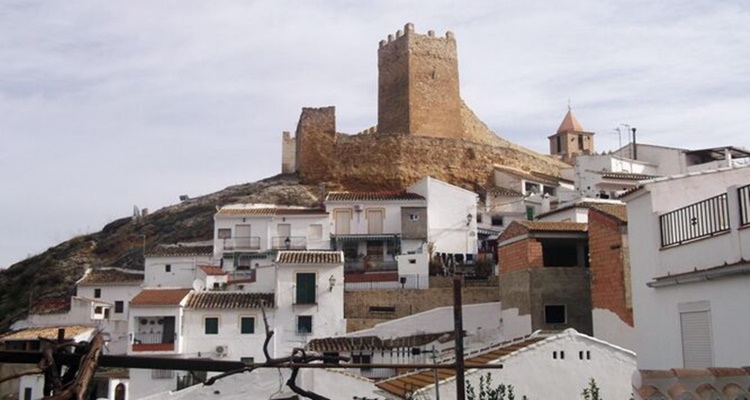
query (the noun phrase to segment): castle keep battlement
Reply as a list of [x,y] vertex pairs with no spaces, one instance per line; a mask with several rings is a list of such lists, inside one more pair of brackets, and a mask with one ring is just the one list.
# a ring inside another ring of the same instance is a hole
[[436,37],[432,30],[425,35],[415,33],[413,24],[409,23],[400,31],[381,41],[378,50],[378,124],[353,136],[336,132],[335,107],[303,108],[294,138],[287,133],[282,138],[282,173],[298,173],[303,184],[329,183],[333,187],[364,190],[403,189],[427,175],[473,190],[490,183],[494,163],[558,176],[564,163],[513,144],[494,134],[460,99],[456,37],[450,31],[443,37]]

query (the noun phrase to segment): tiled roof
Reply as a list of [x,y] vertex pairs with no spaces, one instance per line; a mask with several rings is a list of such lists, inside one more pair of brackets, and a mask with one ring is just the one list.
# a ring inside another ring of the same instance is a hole
[[593,203],[590,208],[594,209],[600,212],[615,218],[622,222],[627,222],[627,206],[623,204],[596,203]]
[[318,251],[279,251],[277,258],[277,263],[284,264],[340,264],[344,262],[343,252],[339,251],[325,251],[322,250]]
[[518,197],[523,197],[523,194],[521,192],[511,189],[503,187],[494,187],[490,189],[487,192],[497,196]]
[[[434,384],[434,372],[431,370],[423,370],[416,372],[382,381],[376,384],[377,387],[390,393],[403,398],[409,393],[412,393]],[[465,359],[466,368],[470,369],[472,365],[483,365],[491,363],[545,339],[545,336],[538,335],[526,338],[522,340],[507,342],[501,344],[495,349],[479,355]],[[439,379],[444,380],[455,376],[455,371],[444,369],[438,370]]]
[[413,193],[402,191],[384,191],[380,192],[329,192],[326,198],[325,202],[335,202],[339,201],[343,202],[360,201],[387,201],[410,200],[424,200],[423,196]]
[[420,334],[389,339],[382,339],[376,336],[346,337],[312,339],[307,345],[305,349],[321,353],[326,352],[347,352],[361,350],[383,350],[403,348],[420,347],[440,339],[441,341],[454,339],[453,332]]
[[525,221],[517,220],[513,223],[518,223],[532,231],[542,231],[547,232],[551,231],[568,232],[587,232],[587,224],[583,223],[569,222],[558,222],[536,221]]
[[324,209],[316,208],[284,207],[253,207],[249,205],[241,207],[237,206],[231,207],[223,207],[215,214],[220,215],[232,215],[255,216],[294,215],[327,215],[327,213]]
[[173,257],[187,256],[185,257],[194,256],[211,256],[213,253],[213,246],[209,245],[191,246],[193,245],[159,245],[147,252],[146,257]]
[[41,337],[51,339],[57,339],[58,329],[65,329],[65,339],[71,339],[78,335],[86,332],[95,330],[97,328],[89,326],[74,325],[72,326],[46,327],[40,328],[29,328],[0,335],[0,342],[10,341],[31,340],[35,340]]
[[206,309],[230,309],[249,308],[274,307],[274,293],[256,293],[234,292],[222,292],[202,291],[204,292],[192,293],[188,299],[186,304],[186,308]]
[[584,132],[584,128],[577,119],[570,108],[569,108],[563,120],[558,128],[557,133],[570,132]]
[[620,172],[602,172],[601,175],[604,178],[612,179],[629,180],[636,180],[634,181],[653,179],[659,176],[654,175],[650,175],[634,173]]
[[131,306],[174,305],[179,305],[180,303],[190,291],[190,289],[144,289],[130,301]]
[[522,179],[544,184],[551,185],[555,186],[559,184],[560,178],[544,174],[534,172],[530,172],[514,168],[501,165],[495,164],[494,169],[517,177]]
[[33,304],[29,312],[31,314],[39,315],[60,314],[66,314],[70,309],[71,305],[71,301],[70,297],[58,298],[48,298],[39,300]]
[[143,272],[127,272],[115,269],[93,269],[77,284],[80,286],[85,286],[107,284],[138,284],[142,282],[144,278]]
[[199,267],[206,275],[213,276],[217,276],[226,275],[229,273],[228,272],[219,267],[207,265],[200,265]]

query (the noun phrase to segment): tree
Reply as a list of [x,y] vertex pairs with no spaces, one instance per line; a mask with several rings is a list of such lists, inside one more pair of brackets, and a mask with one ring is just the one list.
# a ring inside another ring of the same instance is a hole
[[599,388],[594,378],[590,378],[588,385],[583,391],[582,394],[584,400],[602,400],[599,394]]
[[[491,373],[487,372],[484,376],[480,376],[479,382],[478,395],[476,392],[474,387],[469,380],[466,383],[466,395],[468,400],[515,400],[514,386],[510,385],[500,384],[493,388]],[[526,400],[526,395],[522,398]]]

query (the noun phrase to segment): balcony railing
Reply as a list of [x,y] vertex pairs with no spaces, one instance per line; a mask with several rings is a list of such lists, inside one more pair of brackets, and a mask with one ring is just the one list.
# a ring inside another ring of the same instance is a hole
[[738,192],[740,215],[740,225],[743,226],[750,225],[750,184],[742,187],[738,188]]
[[169,333],[137,333],[133,334],[133,343],[132,347],[133,351],[174,351],[175,333],[171,332]]
[[725,193],[720,195],[695,203],[660,216],[661,242],[663,247],[681,244],[685,242],[705,237],[709,237],[730,230],[727,195]]
[[274,250],[306,250],[307,246],[306,237],[292,236],[278,236],[272,237],[272,241],[271,248]]
[[372,260],[364,261],[361,260],[357,261],[345,261],[345,272],[350,273],[362,272],[383,271],[398,271],[398,264],[396,260],[390,261],[384,261]]
[[260,250],[260,237],[252,236],[254,237],[238,237],[223,239],[223,246],[224,250]]

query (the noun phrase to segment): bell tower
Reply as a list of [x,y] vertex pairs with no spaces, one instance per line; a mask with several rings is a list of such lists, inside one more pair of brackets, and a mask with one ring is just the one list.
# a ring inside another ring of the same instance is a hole
[[586,131],[577,119],[569,104],[568,110],[556,133],[548,137],[550,144],[550,154],[559,157],[566,162],[571,163],[578,154],[593,154],[594,150],[594,133]]

